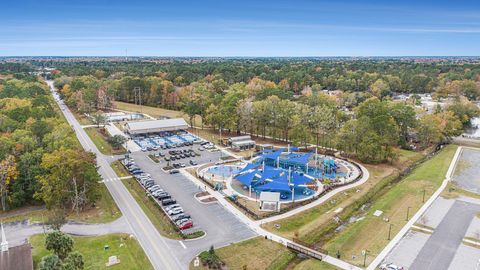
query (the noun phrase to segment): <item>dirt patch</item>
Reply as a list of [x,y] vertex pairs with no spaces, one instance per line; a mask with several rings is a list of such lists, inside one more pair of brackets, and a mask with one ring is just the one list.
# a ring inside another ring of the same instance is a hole
[[218,201],[217,200],[215,197],[210,197],[205,199],[200,200],[201,202],[206,203]]

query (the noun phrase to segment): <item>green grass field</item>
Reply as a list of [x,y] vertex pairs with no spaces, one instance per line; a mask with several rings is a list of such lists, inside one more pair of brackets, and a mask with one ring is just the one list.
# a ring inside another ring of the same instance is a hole
[[[271,269],[269,270],[278,269],[284,269],[292,259],[296,256],[294,252],[291,251],[284,246],[278,243],[259,237],[250,239],[224,247],[216,249],[216,253],[229,269],[237,269],[260,270]],[[197,267],[193,267],[193,261],[190,265],[190,270],[199,269],[209,269],[203,266]]]
[[[149,115],[156,118],[162,117],[177,118],[184,118],[190,125],[190,119],[188,115],[183,112],[179,111],[166,109],[157,107],[145,106],[146,105],[141,106],[129,103],[124,102],[114,101],[114,105],[117,109],[122,110],[136,112],[141,112]],[[195,126],[201,126],[202,122],[201,117],[197,115],[195,118]]]
[[82,212],[78,216],[73,213],[68,216],[68,220],[73,220],[78,222],[91,223],[104,223],[113,221],[117,219],[122,215],[106,186],[102,183],[99,190],[100,194],[99,199],[98,199],[94,208],[88,209]]
[[95,128],[86,128],[84,129],[90,138],[94,143],[101,153],[107,155],[112,155],[121,154],[125,153],[125,149],[122,147],[119,149],[113,149],[111,145],[107,142],[103,135]]
[[162,213],[157,204],[150,198],[146,196],[145,192],[138,182],[132,179],[127,179],[122,181],[131,194],[157,229],[160,234],[166,237],[173,239],[182,239],[182,238],[179,232],[177,232],[166,216]]
[[[99,189],[99,197],[95,204],[95,206],[87,209],[77,214],[72,212],[67,215],[67,219],[73,221],[87,223],[104,223],[113,221],[121,217],[121,213],[108,190],[104,184],[100,184]],[[0,218],[0,222],[6,223],[7,222],[11,222],[23,220],[29,220],[30,223],[42,223],[48,221],[49,211],[45,209],[41,210],[18,214],[4,218]]]
[[[83,254],[85,265],[84,269],[87,270],[108,269],[121,270],[123,269],[128,270],[135,269],[148,270],[153,268],[145,254],[135,238],[130,238],[129,234],[111,234],[107,235],[90,237],[73,236],[75,243],[73,248]],[[43,256],[50,254],[44,247],[45,238],[43,234],[38,234],[29,238],[32,245],[32,254],[35,269]],[[118,265],[107,267],[105,266],[109,256],[117,256],[120,261]],[[105,245],[109,246],[108,250],[104,250]]]
[[[449,145],[433,158],[423,163],[410,174],[398,183],[394,185],[387,191],[377,199],[373,203],[365,212],[364,219],[355,222],[349,225],[341,232],[337,234],[326,243],[323,247],[334,255],[338,250],[342,254],[342,258],[356,265],[363,265],[363,259],[361,255],[362,250],[368,250],[367,264],[381,251],[388,242],[388,234],[390,223],[393,224],[391,234],[391,238],[406,224],[407,210],[410,217],[414,215],[423,204],[423,193],[425,189],[425,200],[427,200],[436,190],[441,185],[456,150],[457,145]],[[379,217],[372,216],[375,210],[379,210],[383,211],[383,215]],[[383,220],[388,217],[389,223],[388,223]]]

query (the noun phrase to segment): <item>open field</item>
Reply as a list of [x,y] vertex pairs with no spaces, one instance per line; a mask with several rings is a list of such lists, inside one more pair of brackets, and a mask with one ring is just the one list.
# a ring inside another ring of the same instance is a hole
[[[190,125],[190,119],[188,115],[180,111],[165,109],[157,107],[145,106],[141,106],[129,103],[124,102],[114,101],[114,105],[116,109],[135,112],[141,112],[149,115],[155,118],[165,117],[174,118],[184,118]],[[201,117],[197,115],[195,118],[195,126],[201,126],[202,121]]]
[[[370,205],[366,205],[365,211],[359,216],[328,241],[322,247],[334,255],[339,250],[343,259],[353,264],[359,265],[363,265],[363,261],[362,250],[367,250],[367,264],[381,251],[388,242],[388,231],[391,223],[391,238],[407,223],[407,212],[411,218],[423,203],[423,193],[425,190],[425,200],[434,193],[444,179],[447,170],[457,148],[455,145],[449,145],[436,156],[422,164],[409,175],[393,186]],[[383,215],[379,217],[373,216],[373,212],[377,210],[383,211]],[[389,222],[384,221],[385,218],[389,218]]]
[[[153,269],[147,257],[135,238],[131,238],[128,234],[109,234],[109,235],[90,237],[73,237],[75,243],[73,248],[83,254],[85,264],[84,269],[113,269],[118,270],[123,269],[127,270],[134,269],[140,269],[144,270]],[[35,269],[43,256],[50,254],[51,253],[44,248],[45,236],[41,234],[30,237],[30,241],[32,245],[32,255]],[[110,267],[105,267],[109,256],[117,256],[120,261],[120,264]],[[104,250],[105,245],[109,246],[109,250]]]
[[121,154],[125,153],[125,149],[122,147],[119,149],[113,149],[111,145],[107,142],[105,137],[100,132],[97,128],[86,128],[85,130],[88,135],[94,143],[101,153],[105,154],[106,155],[112,155]]
[[[257,237],[214,250],[217,252],[216,253],[229,269],[246,269],[253,270],[276,269],[284,269],[292,259],[296,256],[294,252],[291,251],[281,244],[267,240],[261,237]],[[203,270],[208,268],[202,266],[200,267],[193,267],[193,261],[190,265],[190,269],[195,270]]]
[[[341,208],[346,209],[371,190],[380,183],[389,181],[398,175],[399,172],[422,158],[422,154],[416,152],[400,150],[398,160],[392,164],[364,165],[370,173],[370,178],[366,183],[360,186],[335,195],[328,201],[318,206],[288,218],[262,225],[264,228],[274,233],[279,234],[287,238],[297,238],[310,244],[313,244],[321,240],[325,229],[332,223],[332,219],[336,216],[335,210]],[[275,225],[280,225],[280,228],[275,228]]]
[[146,196],[145,192],[138,182],[133,179],[126,180],[122,180],[125,186],[151,221],[161,235],[173,239],[182,239],[182,238],[179,232],[177,232],[169,220],[164,214],[156,203],[151,198]]
[[99,198],[96,203],[95,207],[86,210],[81,212],[77,215],[74,213],[70,214],[67,218],[73,221],[88,223],[104,223],[113,221],[117,219],[122,215],[106,186],[102,183],[99,191],[100,193]]
[[[100,193],[99,198],[94,207],[89,208],[77,214],[73,212],[67,215],[67,220],[86,223],[104,223],[113,221],[117,219],[121,216],[121,213],[107,189],[102,183],[99,191]],[[45,209],[30,211],[23,213],[14,214],[4,218],[0,218],[0,222],[4,223],[18,221],[27,219],[32,223],[42,223],[47,221],[49,215],[49,211]]]

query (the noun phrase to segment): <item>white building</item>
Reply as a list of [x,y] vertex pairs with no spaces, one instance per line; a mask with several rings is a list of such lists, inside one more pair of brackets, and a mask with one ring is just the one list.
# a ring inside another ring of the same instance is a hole
[[136,135],[161,132],[170,131],[185,130],[189,128],[189,126],[183,118],[177,118],[173,119],[153,120],[144,121],[128,122],[125,126],[125,131],[132,135]]

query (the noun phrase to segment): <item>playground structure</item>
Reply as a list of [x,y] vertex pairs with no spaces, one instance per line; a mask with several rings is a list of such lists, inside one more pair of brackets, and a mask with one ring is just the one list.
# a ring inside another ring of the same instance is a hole
[[329,156],[320,155],[315,152],[302,153],[295,147],[290,147],[286,149],[269,149],[261,151],[259,155],[235,174],[233,174],[227,183],[227,188],[231,190],[233,194],[247,198],[251,200],[257,200],[261,192],[276,192],[280,193],[281,203],[285,203],[305,200],[321,193],[326,185],[344,184],[353,181],[360,173],[359,169],[349,162]]

